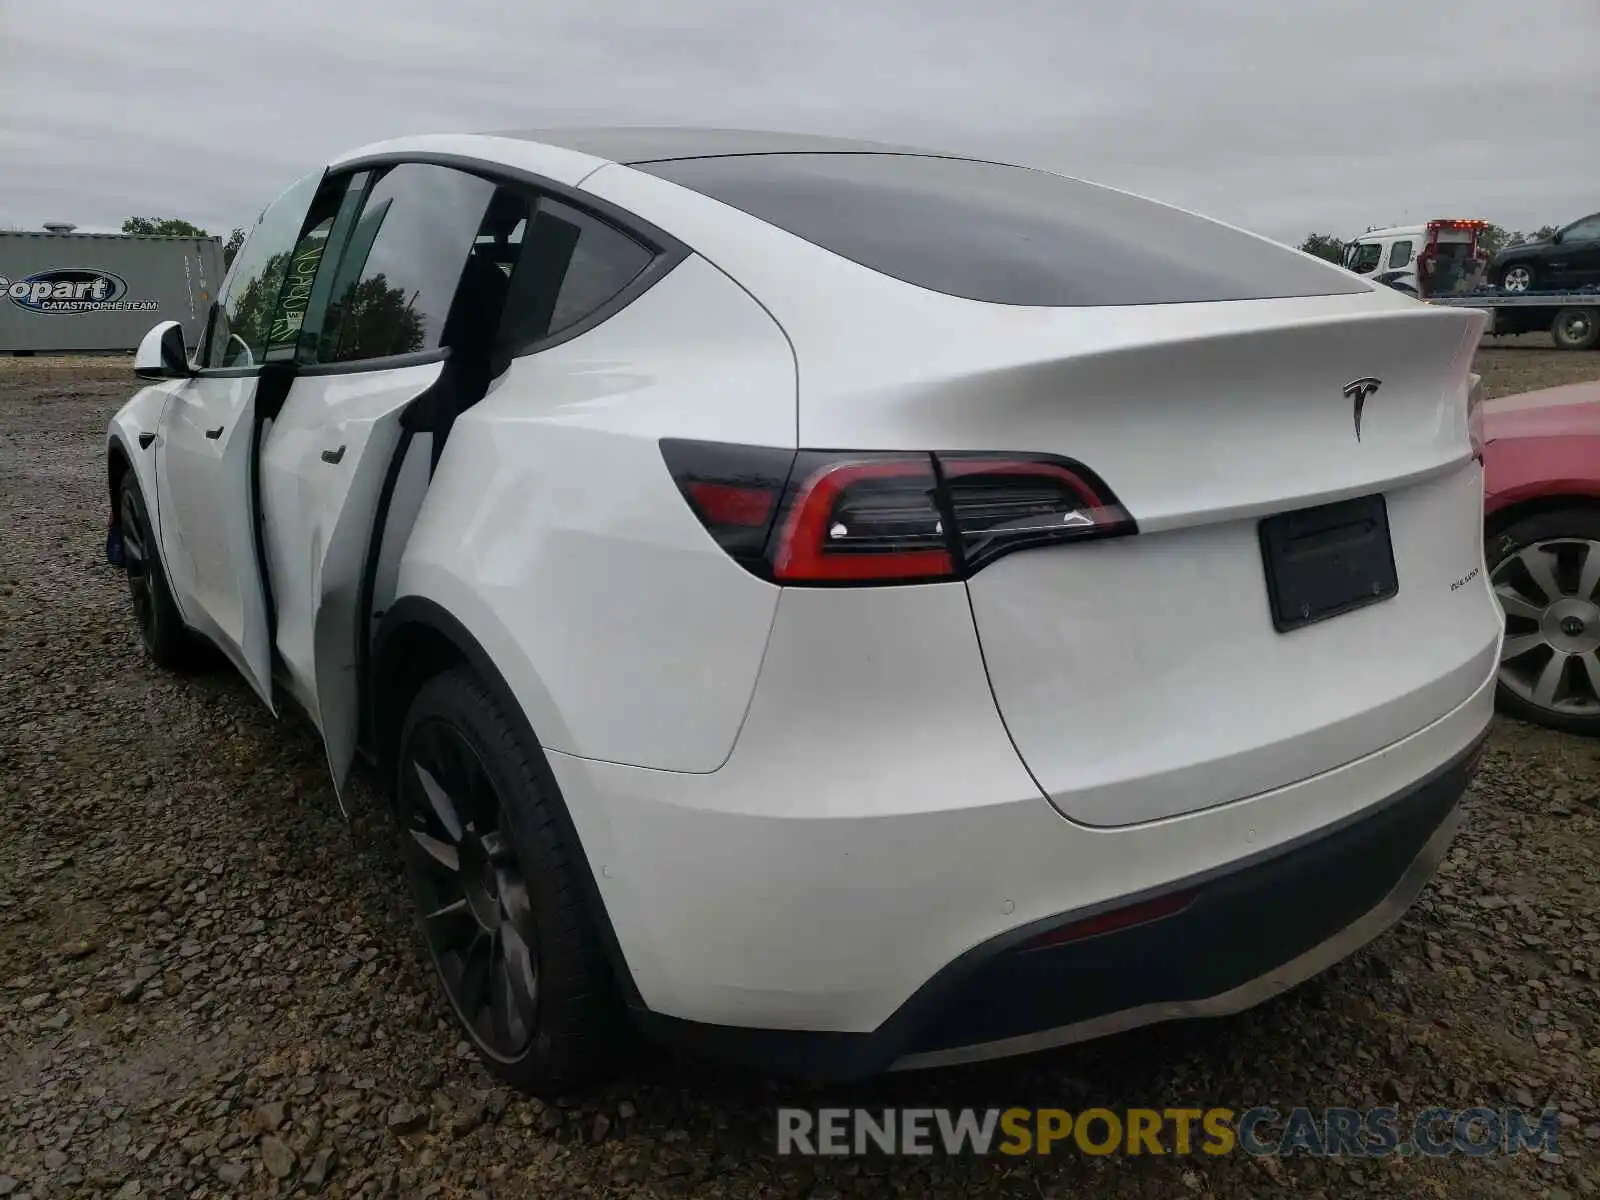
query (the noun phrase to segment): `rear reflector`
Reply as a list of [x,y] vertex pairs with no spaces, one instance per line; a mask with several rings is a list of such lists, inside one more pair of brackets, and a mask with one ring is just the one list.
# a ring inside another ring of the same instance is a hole
[[1097,475],[1073,461],[1043,454],[787,451],[665,438],[661,444],[665,461],[686,500],[717,543],[749,570],[776,583],[819,586],[928,582],[963,579],[1012,550],[1137,532],[1135,523]]
[[1188,908],[1200,894],[1196,888],[1165,895],[1082,919],[1057,928],[1024,943],[1018,950],[1023,951],[1036,950],[1078,941],[1151,922],[1174,915]]

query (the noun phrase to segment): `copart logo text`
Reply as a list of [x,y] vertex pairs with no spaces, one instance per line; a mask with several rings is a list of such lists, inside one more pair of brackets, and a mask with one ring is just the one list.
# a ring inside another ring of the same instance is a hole
[[155,300],[131,300],[126,298],[128,287],[122,278],[112,273],[86,268],[61,268],[37,272],[15,282],[0,274],[0,290],[14,305],[28,312],[55,315],[118,311],[155,311],[158,306]]

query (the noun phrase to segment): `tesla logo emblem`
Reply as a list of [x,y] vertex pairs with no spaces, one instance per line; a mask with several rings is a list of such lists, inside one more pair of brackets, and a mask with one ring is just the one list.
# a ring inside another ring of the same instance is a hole
[[1353,402],[1353,415],[1356,438],[1360,442],[1364,406],[1366,402],[1381,386],[1381,380],[1371,377],[1363,377],[1347,383],[1342,389],[1343,395]]

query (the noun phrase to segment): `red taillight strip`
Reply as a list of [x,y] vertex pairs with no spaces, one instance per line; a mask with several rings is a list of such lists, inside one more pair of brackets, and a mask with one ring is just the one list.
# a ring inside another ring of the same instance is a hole
[[841,461],[830,463],[816,471],[797,489],[781,532],[773,562],[773,576],[780,581],[878,581],[949,578],[954,574],[953,560],[948,550],[917,550],[888,553],[825,554],[827,526],[836,499],[846,487],[866,479],[926,477],[931,489],[934,483],[930,460],[921,455],[901,460]]

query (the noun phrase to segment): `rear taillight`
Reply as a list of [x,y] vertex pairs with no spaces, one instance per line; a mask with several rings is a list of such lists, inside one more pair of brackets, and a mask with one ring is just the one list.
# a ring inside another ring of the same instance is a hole
[[1071,460],[1041,454],[774,451],[760,448],[666,439],[661,444],[666,463],[686,500],[718,544],[740,563],[763,578],[789,585],[889,584],[963,579],[1004,554],[1027,548],[1136,532],[1135,523],[1098,476]]
[[969,573],[1004,554],[1025,548],[1136,532],[1134,522],[1100,478],[1078,463],[1043,455],[936,454],[957,535],[960,556]]
[[729,555],[758,574],[766,574],[766,551],[770,531],[796,457],[796,452],[718,443],[665,439],[660,443],[667,464],[681,492],[708,532]]
[[955,566],[940,509],[937,483],[928,454],[853,456],[837,456],[808,453],[798,455],[781,522],[768,552],[773,579],[788,583],[908,582],[954,578]]

